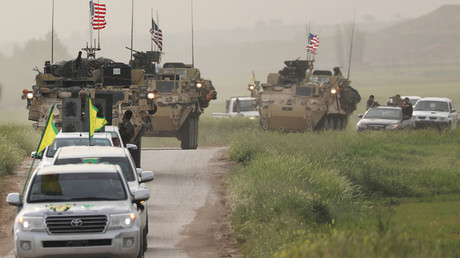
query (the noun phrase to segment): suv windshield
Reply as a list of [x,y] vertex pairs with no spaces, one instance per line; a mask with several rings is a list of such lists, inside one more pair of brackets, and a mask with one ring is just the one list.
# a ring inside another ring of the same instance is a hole
[[363,118],[370,118],[385,119],[400,120],[402,116],[402,113],[400,109],[382,109],[370,108]]
[[418,101],[414,109],[414,110],[421,111],[436,111],[449,112],[448,104],[447,102],[437,101]]
[[30,189],[28,195],[28,202],[32,203],[45,202],[89,201],[108,200],[127,200],[127,194],[122,179],[118,173],[94,173],[74,173],[52,174],[37,175],[31,183]]
[[130,164],[129,160],[125,157],[111,157],[89,158],[75,158],[59,159],[59,157],[55,160],[54,165],[79,164],[104,164],[119,165],[121,168],[125,178],[128,181],[135,181],[135,172]]
[[[89,141],[88,138],[55,138],[55,139],[52,144],[48,147],[48,150],[46,156],[49,157],[54,157],[54,156],[56,152],[60,147],[69,146],[85,146],[89,145]],[[111,144],[109,140],[105,138],[92,138],[91,141],[91,145],[96,146],[111,146]]]

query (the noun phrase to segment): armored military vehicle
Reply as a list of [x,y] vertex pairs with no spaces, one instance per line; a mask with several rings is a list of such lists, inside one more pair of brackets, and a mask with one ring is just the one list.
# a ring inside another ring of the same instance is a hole
[[[98,116],[106,118],[109,125],[117,125],[122,122],[123,113],[127,110],[132,110],[133,114],[131,121],[134,127],[135,133],[130,142],[138,145],[138,151],[140,151],[141,137],[145,131],[152,129],[151,116],[155,111],[154,94],[145,80],[146,76],[143,69],[133,69],[127,64],[115,62],[109,59],[101,58],[82,58],[81,50],[76,59],[53,64],[47,61],[42,72],[36,69],[38,73],[35,79],[35,84],[31,90],[24,89],[22,99],[27,100],[27,108],[29,112],[29,120],[36,121],[34,127],[44,129],[51,107],[55,104],[54,115],[54,122],[57,127],[62,128],[63,132],[82,131],[88,131],[88,118],[85,114],[87,95],[91,98],[93,104],[99,109]],[[137,164],[140,160],[140,153],[136,153],[139,157],[134,157]]]
[[260,114],[260,126],[265,129],[275,129],[287,131],[339,130],[345,129],[348,121],[349,115],[356,109],[356,105],[360,100],[360,96],[358,92],[350,86],[350,81],[343,77],[339,69],[335,68],[334,74],[328,70],[313,70],[313,60],[298,60],[285,61],[285,67],[277,73],[270,73],[267,78],[267,83],[250,87],[252,94],[256,99],[257,107]]
[[180,140],[182,149],[196,149],[198,145],[198,129],[199,117],[212,99],[216,99],[217,94],[211,81],[203,79],[199,70],[191,65],[178,62],[176,63],[164,63],[163,67],[156,73],[148,79],[149,89],[154,90],[156,95],[155,99],[158,106],[157,112],[151,119],[153,126],[153,130],[146,132],[145,136],[162,137],[175,137]]

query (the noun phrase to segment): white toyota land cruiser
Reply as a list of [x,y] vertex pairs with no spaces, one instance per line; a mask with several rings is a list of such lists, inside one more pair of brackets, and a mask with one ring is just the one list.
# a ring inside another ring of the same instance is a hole
[[142,238],[142,230],[144,226],[139,218],[139,214],[136,202],[147,201],[150,195],[148,189],[139,189],[132,194],[119,166],[99,164],[95,165],[71,165],[55,166],[38,168],[32,176],[23,201],[19,193],[10,193],[7,197],[7,202],[12,205],[17,205],[20,209],[15,219],[13,231],[16,257],[95,257],[143,257]]

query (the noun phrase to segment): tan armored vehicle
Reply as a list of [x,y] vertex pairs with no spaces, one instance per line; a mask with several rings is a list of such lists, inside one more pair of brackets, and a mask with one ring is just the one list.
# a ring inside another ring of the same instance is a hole
[[153,130],[146,132],[145,136],[164,137],[175,137],[180,140],[182,149],[196,149],[198,145],[198,125],[200,115],[209,104],[210,100],[215,99],[217,94],[211,81],[202,78],[199,69],[183,63],[165,63],[158,73],[148,79],[149,88],[155,91],[158,108],[156,113],[152,118]]
[[[127,110],[133,110],[132,122],[136,135],[131,139],[131,143],[137,144],[140,152],[141,137],[145,131],[152,130],[151,115],[155,112],[154,93],[149,88],[145,80],[146,76],[143,69],[132,69],[129,65],[102,58],[94,59],[81,57],[80,51],[78,57],[73,60],[52,64],[48,60],[45,64],[43,72],[39,72],[35,79],[35,84],[31,90],[24,89],[22,99],[27,100],[27,108],[29,112],[29,120],[36,121],[34,127],[43,129],[46,123],[52,105],[55,105],[54,114],[54,121],[56,126],[66,132],[88,131],[88,120],[86,113],[86,96],[91,97],[93,104],[99,109],[98,116],[107,118],[108,125],[118,126],[122,121],[123,114]],[[135,160],[140,162],[140,153]]]
[[295,60],[293,61],[285,61],[286,67],[281,70],[277,73],[269,73],[266,83],[252,87],[252,96],[256,97],[257,101],[257,107],[261,117],[260,122],[261,127],[265,129],[275,129],[287,131],[339,130],[345,129],[348,121],[349,115],[356,109],[356,105],[360,100],[359,93],[354,89],[350,87],[350,81],[342,76],[339,69],[336,67],[334,75],[331,71],[317,70],[313,71],[313,60]]

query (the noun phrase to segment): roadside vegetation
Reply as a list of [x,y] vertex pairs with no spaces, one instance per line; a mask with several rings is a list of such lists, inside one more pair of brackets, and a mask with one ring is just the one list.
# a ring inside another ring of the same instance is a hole
[[459,246],[458,214],[460,214],[460,157],[460,130],[439,132],[428,130],[397,132],[371,132],[357,133],[352,131],[338,132],[290,133],[266,132],[255,129],[242,131],[236,134],[230,146],[229,158],[239,164],[228,174],[228,187],[232,205],[232,220],[240,247],[246,257],[452,257],[460,255]]
[[8,174],[20,163],[25,156],[30,154],[33,149],[37,147],[40,136],[37,132],[32,129],[30,125],[22,125],[24,126],[9,124],[0,124],[0,176]]

